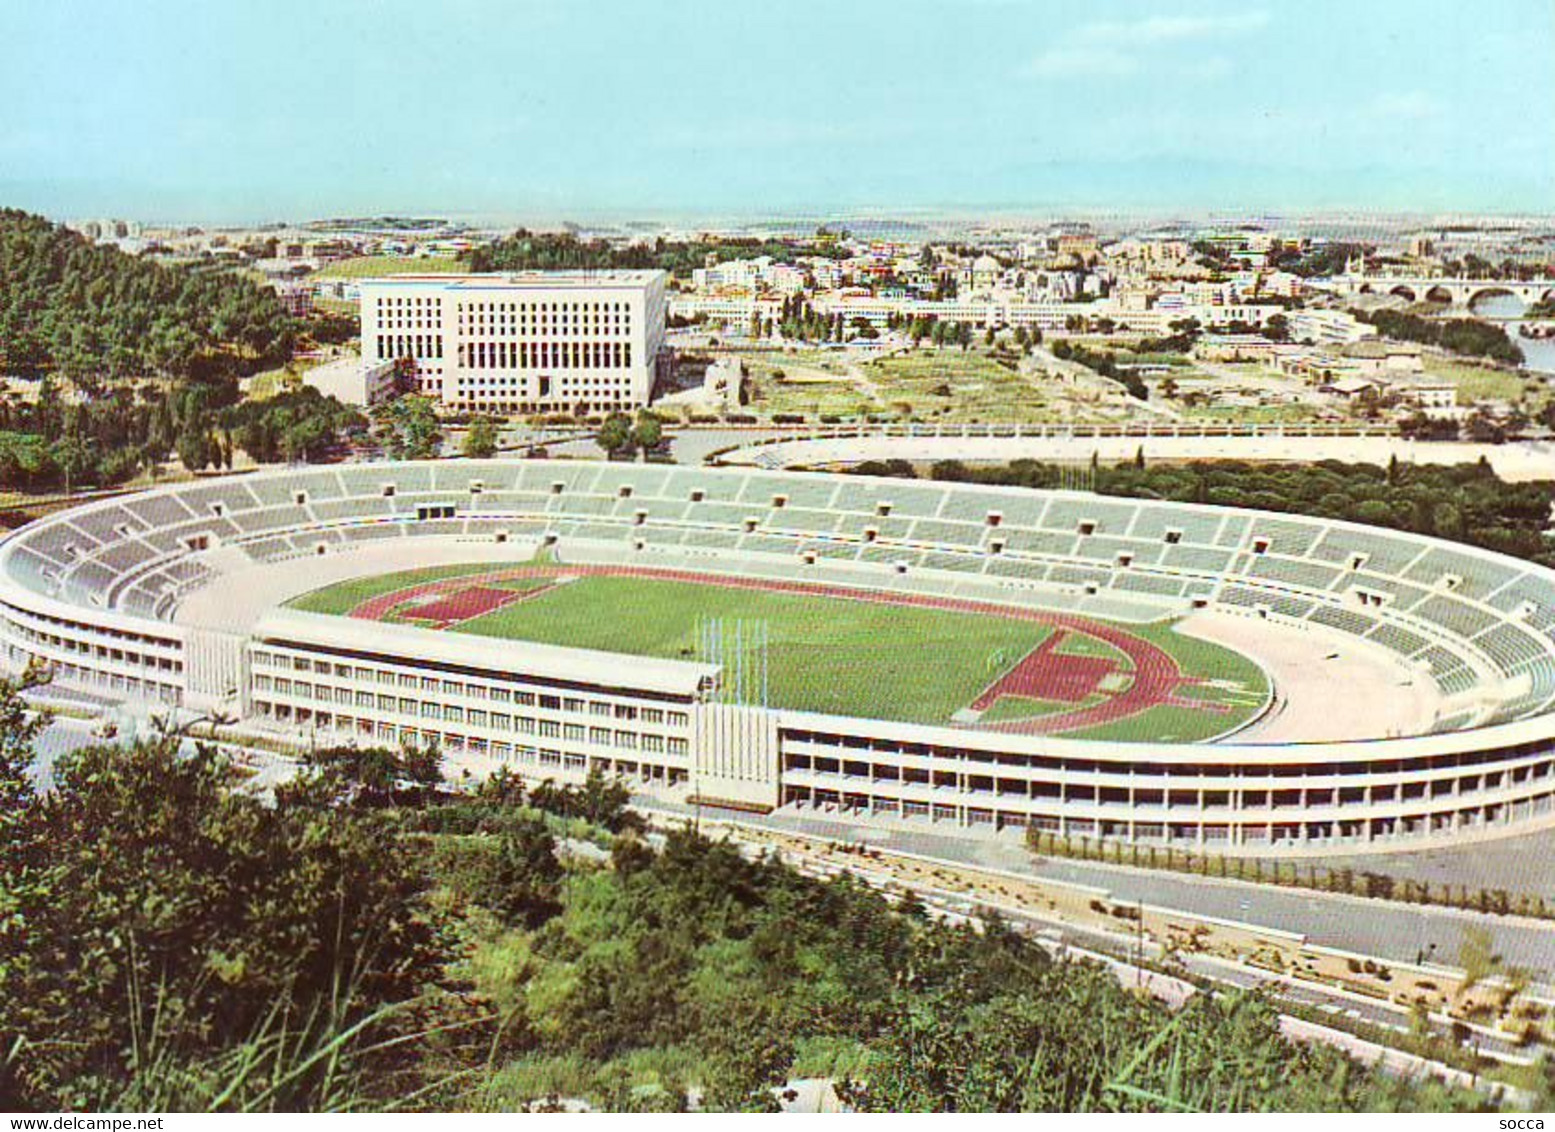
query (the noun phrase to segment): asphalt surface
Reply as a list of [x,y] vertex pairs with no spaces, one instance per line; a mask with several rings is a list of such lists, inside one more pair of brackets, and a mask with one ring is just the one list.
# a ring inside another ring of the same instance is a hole
[[[1464,912],[1455,909],[1411,905],[1111,865],[1034,857],[1017,837],[964,835],[930,830],[906,830],[785,813],[763,817],[707,809],[703,816],[793,831],[843,841],[858,841],[884,848],[1031,876],[1105,888],[1119,901],[1136,901],[1303,934],[1315,944],[1403,962],[1432,961],[1455,965],[1469,930],[1490,931],[1496,950],[1508,964],[1534,972],[1539,982],[1555,982],[1555,924]],[[690,816],[690,807],[667,805],[658,799],[643,799],[644,808],[675,809]]]

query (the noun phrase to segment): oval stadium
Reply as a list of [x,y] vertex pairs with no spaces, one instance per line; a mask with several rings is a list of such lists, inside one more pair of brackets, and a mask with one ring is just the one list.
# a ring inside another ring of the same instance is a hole
[[1555,572],[1445,541],[1323,519],[1075,493],[809,473],[533,460],[491,460],[312,467],[203,480],[78,505],[27,526],[0,543],[0,635],[9,668],[44,662],[60,685],[141,712],[221,713],[241,733],[288,745],[435,742],[449,758],[477,770],[504,765],[529,778],[577,779],[594,768],[680,800],[757,811],[789,809],[894,823],[942,823],[1250,853],[1379,851],[1514,834],[1551,823],[1555,805]]

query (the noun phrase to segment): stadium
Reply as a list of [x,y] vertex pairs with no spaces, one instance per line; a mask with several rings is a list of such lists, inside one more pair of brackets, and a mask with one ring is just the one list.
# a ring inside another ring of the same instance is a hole
[[1410,848],[1525,832],[1555,819],[1555,571],[1439,540],[1324,519],[1086,494],[811,473],[551,461],[491,460],[320,466],[202,480],[82,504],[28,525],[0,543],[0,643],[11,670],[42,661],[63,687],[137,708],[233,716],[240,731],[288,744],[433,742],[468,765],[571,780],[597,768],[646,790],[710,806],[829,814],[836,819],[1020,829],[1239,853],[1347,852]]

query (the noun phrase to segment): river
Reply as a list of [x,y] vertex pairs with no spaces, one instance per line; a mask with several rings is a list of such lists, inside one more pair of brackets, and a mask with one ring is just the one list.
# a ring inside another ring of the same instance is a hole
[[1524,308],[1523,304],[1514,296],[1503,294],[1481,300],[1472,310],[1475,315],[1500,324],[1522,349],[1526,357],[1526,368],[1555,377],[1555,338],[1535,339],[1520,337],[1518,332],[1522,323],[1520,319]]

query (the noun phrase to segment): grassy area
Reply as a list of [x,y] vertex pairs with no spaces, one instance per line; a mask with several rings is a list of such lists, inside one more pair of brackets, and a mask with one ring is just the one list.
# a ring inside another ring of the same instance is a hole
[[[528,593],[546,588],[556,583],[553,578],[545,577],[529,577],[527,578],[513,578],[487,583],[483,581],[482,586],[519,593]],[[418,611],[425,604],[431,604],[441,600],[440,596],[434,596],[427,602],[416,600],[397,606],[386,620],[393,622],[414,624],[428,619],[418,617]]]
[[[769,703],[788,709],[943,725],[1052,632],[1047,626],[988,614],[899,607],[841,598],[779,593],[649,578],[585,575],[452,627],[447,631],[670,659],[698,659],[697,625],[704,616],[724,619],[728,636],[735,622],[767,625]],[[1129,626],[1129,631],[1171,652],[1186,676],[1213,682],[1183,687],[1183,697],[1215,704],[1225,710],[1203,711],[1184,705],[1157,708],[1085,733],[1087,738],[1196,740],[1226,731],[1262,707],[1269,690],[1258,665],[1220,645],[1181,635],[1168,624]],[[464,563],[349,580],[293,599],[292,608],[343,615],[367,599],[435,580],[501,570],[493,563]],[[985,723],[1006,722],[1096,705],[1123,688],[1111,687],[1080,705],[1004,696],[981,718]],[[1127,668],[1126,658],[1112,646],[1080,634],[1068,635],[1056,656],[1105,656]],[[481,583],[529,591],[552,585],[554,574]],[[395,609],[389,619],[415,624],[414,606]]]
[[1028,373],[1012,369],[1013,358],[1000,357],[981,345],[969,349],[924,347],[881,356],[800,347],[791,352],[773,349],[740,351],[754,388],[749,410],[762,414],[801,414],[814,423],[827,416],[850,420],[866,415],[940,423],[1041,423],[1122,419],[1128,413],[1101,403],[1094,389],[1046,376],[1040,365]]
[[468,270],[463,263],[452,257],[407,257],[378,255],[349,258],[329,264],[316,273],[314,279],[365,278],[402,274],[458,273]]
[[1261,406],[1216,406],[1212,405],[1189,407],[1182,409],[1184,417],[1190,420],[1235,424],[1295,424],[1315,421],[1323,418],[1323,407],[1304,404],[1286,404]]
[[1424,368],[1430,377],[1452,382],[1457,390],[1457,400],[1461,406],[1484,400],[1502,400],[1516,402],[1526,394],[1539,393],[1543,387],[1538,380],[1526,378],[1518,373],[1427,354],[1424,358]]
[[1015,372],[982,351],[953,349],[922,349],[866,363],[861,369],[888,405],[909,404],[915,417],[951,423],[980,421],[999,422],[1050,420],[1049,393],[1039,392],[1031,377]]
[[1084,701],[1076,703],[1044,700],[1034,698],[1004,695],[979,717],[979,723],[988,724],[1010,722],[1033,719],[1062,712],[1076,711],[1096,705],[1104,700],[1104,696],[1087,697]]
[[696,623],[701,616],[768,624],[770,703],[792,709],[943,724],[1011,664],[1041,642],[1050,631],[1044,626],[986,615],[889,606],[867,602],[626,577],[587,577],[458,625],[453,631],[674,659],[696,659]]
[[1130,742],[1194,742],[1208,739],[1227,730],[1236,723],[1236,717],[1230,714],[1208,713],[1192,708],[1160,704],[1128,717],[1072,733],[1066,737],[1090,740],[1106,740]]
[[1202,680],[1212,680],[1239,687],[1243,694],[1261,703],[1268,695],[1269,687],[1267,676],[1257,663],[1225,646],[1181,633],[1170,623],[1158,622],[1150,624],[1128,626],[1130,632],[1170,653],[1185,676]]
[[1052,650],[1059,655],[1068,656],[1105,658],[1114,661],[1120,668],[1130,668],[1130,662],[1123,652],[1111,644],[1098,638],[1080,633],[1070,633]]

